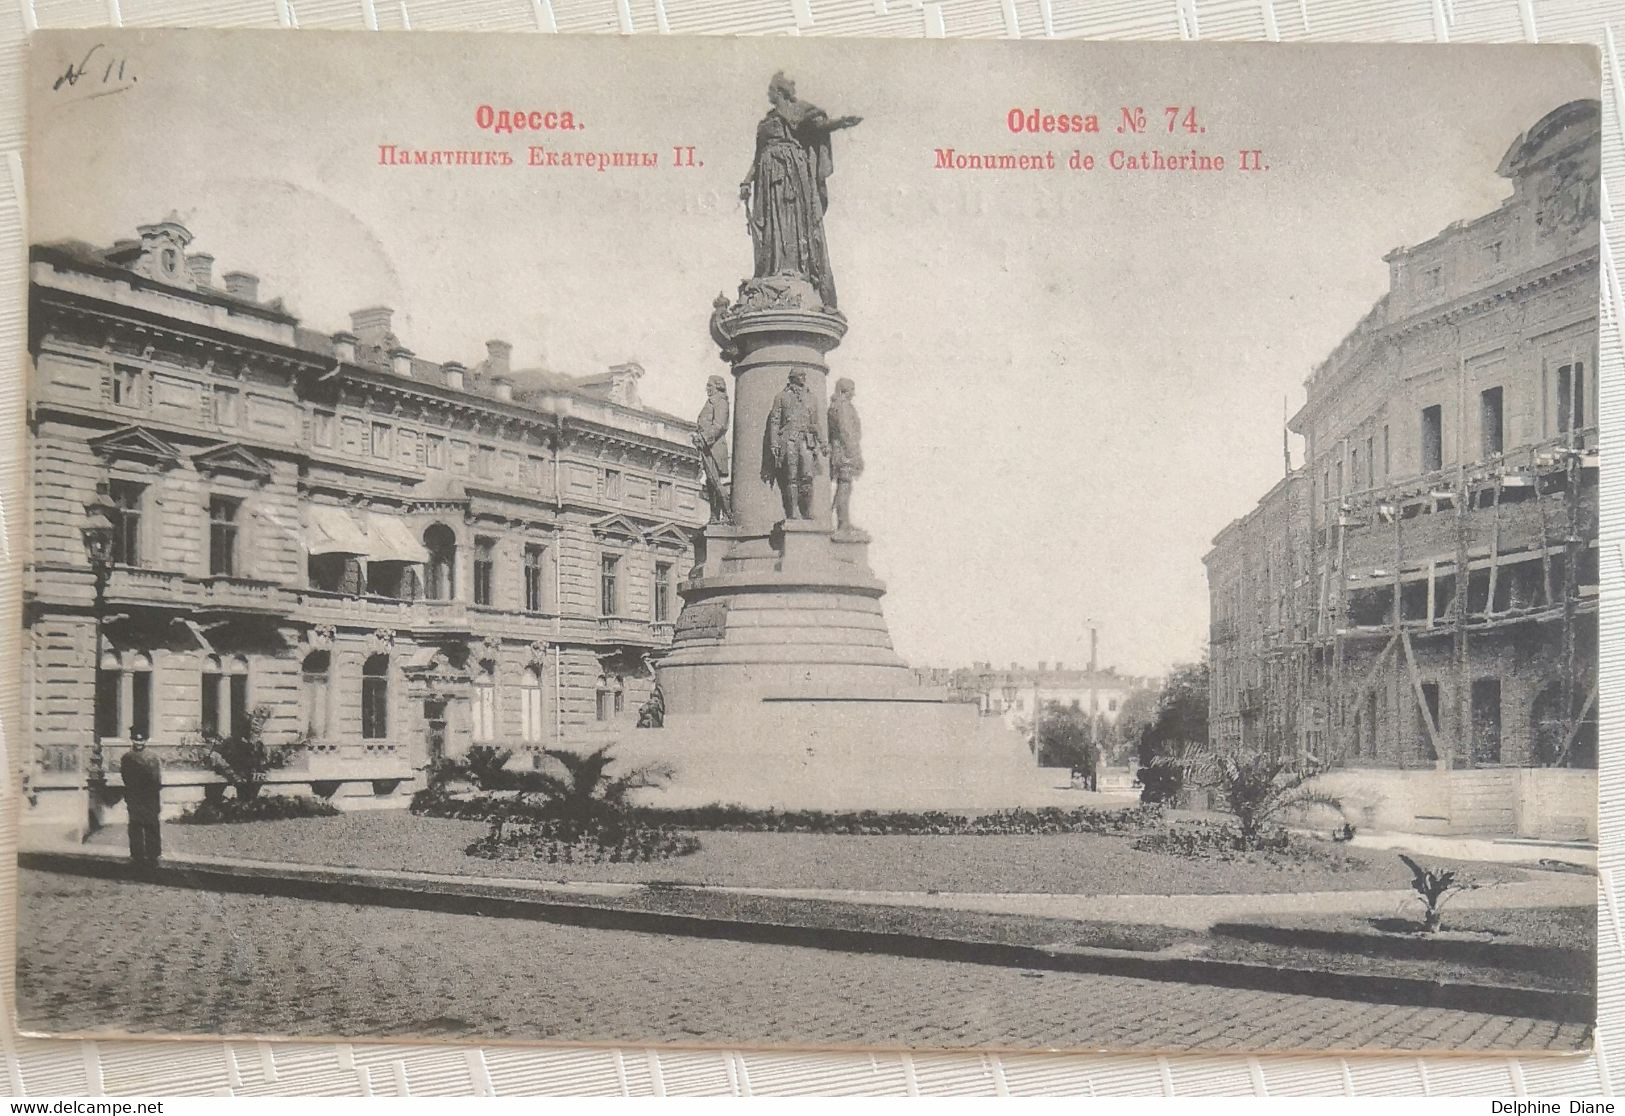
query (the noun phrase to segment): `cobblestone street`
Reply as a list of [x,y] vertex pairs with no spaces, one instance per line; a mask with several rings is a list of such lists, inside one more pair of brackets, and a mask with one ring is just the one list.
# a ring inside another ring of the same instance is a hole
[[1586,1027],[1537,1020],[1100,976],[1059,973],[559,926],[535,922],[222,894],[26,871],[21,876],[17,988],[19,1022],[25,1030],[252,1034],[345,1037],[423,1036],[722,1044],[1091,1047],[1156,1049],[1321,1048],[1573,1049],[1586,1043]]

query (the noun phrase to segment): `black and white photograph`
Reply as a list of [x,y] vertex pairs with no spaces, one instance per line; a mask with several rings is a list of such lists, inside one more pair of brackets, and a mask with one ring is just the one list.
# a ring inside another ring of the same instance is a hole
[[10,452],[30,484],[22,609],[15,1025],[33,1036],[586,1044],[833,1050],[1577,1054],[1591,1050],[1597,1018],[1599,647],[1599,539],[1603,71],[1592,46],[1205,44],[303,33],[101,28],[36,32],[28,45],[27,403]]

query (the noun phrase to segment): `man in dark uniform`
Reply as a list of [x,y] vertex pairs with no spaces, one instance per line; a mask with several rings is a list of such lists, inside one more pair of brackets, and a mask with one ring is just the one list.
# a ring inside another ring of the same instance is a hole
[[146,736],[131,728],[130,748],[120,760],[120,771],[124,785],[124,794],[128,815],[128,828],[131,859],[137,864],[147,866],[157,864],[161,850],[159,813],[161,804],[162,772],[160,761],[148,751]]

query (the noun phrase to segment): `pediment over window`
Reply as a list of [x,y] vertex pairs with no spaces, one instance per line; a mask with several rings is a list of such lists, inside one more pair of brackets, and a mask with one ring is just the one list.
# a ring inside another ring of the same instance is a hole
[[689,534],[674,522],[666,522],[649,529],[644,535],[650,545],[658,549],[680,552],[688,548],[690,541]]
[[236,443],[225,443],[194,455],[193,460],[198,471],[209,475],[224,474],[239,476],[262,482],[270,480],[272,472],[269,463],[256,454]]
[[89,445],[98,456],[112,460],[132,460],[163,468],[179,465],[181,459],[179,451],[167,442],[141,427],[131,425],[88,440]]
[[591,526],[593,532],[597,537],[619,539],[631,542],[641,541],[644,537],[645,532],[636,522],[626,515],[615,513],[594,521]]

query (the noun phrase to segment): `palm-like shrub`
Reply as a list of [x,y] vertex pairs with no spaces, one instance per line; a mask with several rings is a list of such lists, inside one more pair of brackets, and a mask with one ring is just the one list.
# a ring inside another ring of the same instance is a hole
[[[300,747],[299,743],[278,746],[268,745],[264,739],[264,729],[271,716],[270,708],[259,706],[250,711],[238,730],[224,736],[211,728],[201,728],[187,744],[184,756],[191,762],[215,774],[234,790],[237,800],[247,802],[257,797],[274,770],[286,767]],[[206,788],[206,796],[216,800],[222,797],[223,787]]]
[[1475,886],[1457,871],[1443,868],[1426,868],[1408,856],[1399,853],[1400,858],[1413,873],[1411,885],[1424,905],[1424,929],[1430,933],[1437,933],[1442,927],[1442,908],[1446,900],[1452,895]]
[[650,763],[613,776],[609,770],[617,761],[609,744],[585,754],[559,749],[544,749],[544,754],[555,760],[564,769],[562,774],[539,771],[510,773],[514,784],[523,796],[540,795],[545,801],[545,812],[557,820],[567,841],[584,834],[594,834],[612,844],[621,839],[631,824],[628,796],[635,789],[663,786],[674,773],[670,765]]
[[1177,765],[1185,784],[1217,790],[1226,811],[1236,817],[1241,845],[1248,848],[1257,847],[1266,826],[1279,823],[1284,816],[1297,809],[1318,805],[1341,811],[1341,800],[1306,785],[1319,773],[1314,767],[1294,769],[1286,761],[1230,745],[1201,745],[1185,749],[1177,756],[1159,760],[1158,764]]

